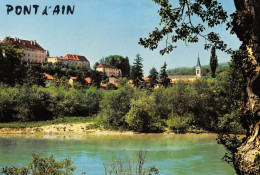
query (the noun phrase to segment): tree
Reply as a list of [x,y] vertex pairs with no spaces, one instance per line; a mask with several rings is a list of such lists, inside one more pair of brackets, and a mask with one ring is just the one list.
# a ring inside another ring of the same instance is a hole
[[218,61],[216,53],[216,48],[214,47],[212,47],[211,51],[210,62],[211,74],[212,78],[215,78],[216,69],[218,66]]
[[93,69],[96,70],[96,68],[99,64],[99,62],[97,62],[93,65]]
[[48,49],[46,54],[48,58],[49,56],[50,58],[50,54]]
[[42,65],[36,64],[28,64],[26,74],[25,83],[29,85],[38,85],[43,86],[45,85],[46,77],[44,75],[43,70],[41,66]]
[[133,80],[133,84],[137,87],[139,87],[142,81],[143,81],[142,76],[143,78],[143,68],[142,70],[143,66],[142,62],[143,58],[139,55],[141,54],[137,54],[136,57],[135,62],[132,64],[134,64],[131,71],[131,79]]
[[127,124],[125,120],[125,116],[128,112],[130,109],[130,104],[133,92],[131,88],[128,86],[122,86],[117,90],[111,91],[105,94],[103,99],[101,102],[101,114],[103,122],[110,126],[111,127],[118,129],[125,129],[127,128]]
[[[259,45],[260,41],[260,31],[259,27],[260,17],[260,1],[250,0],[234,0],[236,8],[236,12],[231,15],[232,21],[227,24],[228,28],[231,28],[231,33],[237,35],[242,42],[239,54],[236,61],[244,75],[246,91],[244,99],[244,107],[243,124],[247,130],[247,135],[242,144],[232,152],[234,160],[234,167],[239,174],[257,174],[260,170],[259,161],[255,162],[254,157],[255,157],[254,153],[259,152],[260,144],[260,126],[260,88],[260,49]],[[222,41],[217,33],[213,32],[205,33],[206,31],[205,22],[208,27],[207,31],[219,24],[225,23],[228,17],[227,13],[222,6],[217,0],[179,0],[179,7],[173,7],[169,0],[153,0],[155,3],[160,5],[160,9],[158,12],[161,17],[161,29],[157,28],[151,33],[149,34],[149,38],[140,39],[139,43],[145,47],[153,50],[157,48],[160,41],[166,37],[166,47],[159,52],[163,54],[171,52],[176,46],[172,43],[176,43],[180,40],[192,43],[198,42],[200,36],[208,42],[204,45],[206,50],[215,45],[216,48],[227,52],[231,52],[231,49],[227,49],[227,45]],[[192,23],[195,15],[201,22]]]
[[147,95],[139,97],[140,98],[136,100],[132,100],[129,112],[126,115],[126,121],[129,125],[132,130],[139,132],[157,132],[162,130],[162,128],[160,124],[160,118],[158,114],[157,116],[156,105],[155,101],[153,97],[154,96],[145,96]]
[[91,76],[90,76],[92,81],[92,85],[96,86],[94,87],[99,87],[102,80],[102,73],[98,71],[95,70],[91,72]]
[[77,77],[76,82],[80,83],[80,84],[84,87],[88,85],[87,81],[86,81],[84,76],[82,74],[78,74]]
[[19,83],[21,84],[25,76],[25,69],[20,60],[20,59],[23,55],[23,51],[19,49],[14,48],[13,46],[8,43],[0,43],[0,82],[2,82],[13,86],[15,83]]
[[154,88],[154,86],[158,83],[157,78],[158,80],[158,74],[157,70],[153,67],[150,71],[149,73],[151,74],[147,77],[149,77],[149,82],[150,82],[152,87]]
[[161,83],[164,87],[168,87],[170,85],[170,81],[171,81],[168,77],[168,75],[166,71],[167,66],[166,61],[163,66],[161,68],[160,73],[160,77]]

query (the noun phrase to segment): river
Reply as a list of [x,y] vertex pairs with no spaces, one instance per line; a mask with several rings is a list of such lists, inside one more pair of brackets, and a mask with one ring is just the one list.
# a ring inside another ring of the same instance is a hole
[[53,154],[57,160],[60,160],[69,157],[74,161],[74,165],[77,166],[75,174],[80,174],[86,170],[88,175],[100,175],[104,174],[104,168],[103,163],[108,164],[115,160],[120,158],[123,159],[127,157],[136,161],[139,149],[146,150],[146,167],[154,165],[157,167],[162,175],[224,175],[232,175],[236,174],[233,168],[229,165],[221,160],[225,152],[223,146],[217,144],[215,139],[217,135],[213,134],[190,134],[180,135],[149,134],[145,135],[142,134],[138,135],[132,135],[128,136],[124,135],[112,136],[34,136],[24,135],[20,136],[4,135],[0,135],[0,167],[8,165],[27,165],[32,159],[32,153],[40,153],[46,156]]

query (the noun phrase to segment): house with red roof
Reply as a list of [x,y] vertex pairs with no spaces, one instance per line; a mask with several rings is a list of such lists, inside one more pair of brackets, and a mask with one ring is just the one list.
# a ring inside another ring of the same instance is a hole
[[90,70],[90,63],[86,57],[84,56],[69,54],[68,54],[63,57],[49,57],[47,58],[48,62],[62,64],[62,65],[75,66],[85,67],[86,69]]
[[47,85],[53,82],[54,81],[54,77],[53,77],[50,75],[46,73],[44,73],[44,77],[46,77],[46,79],[44,83],[46,84],[44,85]]
[[24,54],[22,58],[21,57],[21,61],[26,62],[41,63],[45,63],[47,57],[46,50],[34,40],[25,40],[15,37],[16,38],[6,37],[2,42],[2,43],[7,42],[19,49],[23,50],[24,52]]
[[100,64],[96,67],[96,71],[102,72],[103,73],[108,77],[114,77],[118,78],[122,77],[122,73],[120,68],[119,70],[117,67],[105,64]]

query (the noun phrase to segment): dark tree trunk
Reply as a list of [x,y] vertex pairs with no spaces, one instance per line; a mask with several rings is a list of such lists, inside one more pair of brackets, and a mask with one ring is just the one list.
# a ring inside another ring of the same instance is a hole
[[256,155],[260,153],[260,140],[259,136],[260,120],[260,100],[259,102],[260,94],[260,50],[259,46],[260,42],[260,32],[259,28],[260,24],[260,0],[234,0],[236,6],[237,12],[234,19],[234,27],[233,29],[239,38],[242,42],[241,49],[243,57],[242,55],[241,63],[244,75],[246,79],[246,91],[245,106],[243,122],[247,130],[247,138],[239,148],[238,147],[237,153],[234,154],[234,165],[236,170],[238,174],[260,174],[260,166],[259,161],[256,161]]

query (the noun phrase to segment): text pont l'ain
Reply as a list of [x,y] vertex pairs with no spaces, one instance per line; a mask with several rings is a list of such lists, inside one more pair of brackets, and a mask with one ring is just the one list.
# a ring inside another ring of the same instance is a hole
[[50,15],[48,14],[55,15],[74,15],[75,5],[65,5],[47,6],[43,7],[45,8],[40,8],[40,6],[38,5],[32,5],[26,6],[28,5],[20,6],[21,5],[14,6],[6,4],[7,11],[7,15],[11,14],[22,15],[29,15],[33,14],[35,15],[39,13],[40,13],[43,15]]

